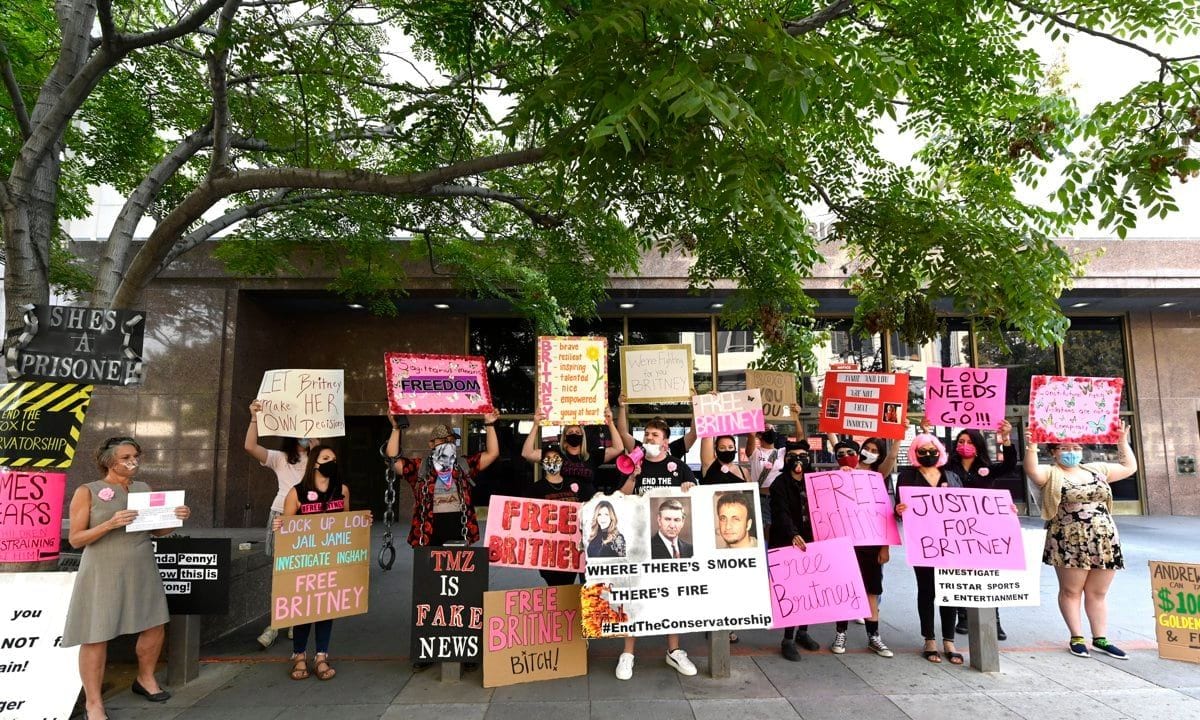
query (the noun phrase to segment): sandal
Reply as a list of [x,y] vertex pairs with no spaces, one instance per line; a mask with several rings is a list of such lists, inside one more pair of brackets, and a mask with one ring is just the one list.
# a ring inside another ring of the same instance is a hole
[[944,649],[945,656],[951,665],[964,665],[964,655],[958,652]]
[[935,650],[924,650],[922,653],[922,657],[930,663],[940,664],[941,660],[939,652]]
[[291,658],[294,664],[290,674],[291,679],[298,681],[306,679],[310,676],[306,654],[293,654]]
[[729,632],[729,641],[731,644],[735,644],[739,642],[739,638],[735,632]]
[[332,668],[328,661],[328,653],[317,653],[314,657],[314,669],[319,680],[326,681],[332,679],[336,674],[336,670]]

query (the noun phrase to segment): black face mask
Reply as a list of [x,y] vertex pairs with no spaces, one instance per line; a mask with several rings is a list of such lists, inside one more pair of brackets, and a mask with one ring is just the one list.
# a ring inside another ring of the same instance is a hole
[[733,462],[737,455],[737,451],[733,450],[724,450],[722,451],[716,451],[716,458],[723,464],[729,464]]
[[566,445],[575,448],[579,447],[583,445],[583,435],[572,434],[564,435],[564,441]]
[[761,438],[763,442],[769,444],[774,445],[778,438],[778,433],[774,430],[768,430],[761,433]]
[[332,460],[324,463],[319,463],[315,465],[315,469],[325,477],[331,480],[336,479],[338,469],[336,460]]
[[808,457],[794,457],[786,459],[785,465],[788,471],[794,474],[806,473],[812,471],[812,466]]
[[936,466],[938,459],[938,455],[918,455],[917,460],[920,465],[927,468]]

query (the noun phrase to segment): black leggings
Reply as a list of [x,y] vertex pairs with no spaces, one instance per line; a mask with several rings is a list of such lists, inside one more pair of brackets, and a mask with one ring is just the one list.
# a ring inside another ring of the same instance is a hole
[[[936,597],[935,569],[928,567],[914,567],[917,586],[917,603],[922,635],[924,639],[931,640],[935,638],[934,625],[934,608]],[[938,609],[941,621],[943,640],[954,641],[957,608],[944,605],[940,605]]]
[[306,652],[311,628],[315,626],[315,653],[328,653],[329,649],[333,620],[329,619],[309,624],[298,625],[293,627],[293,654],[301,654]]
[[444,546],[448,542],[464,542],[462,516],[461,512],[452,512],[448,513],[434,513],[433,518],[433,531],[428,543],[429,546],[436,547]]

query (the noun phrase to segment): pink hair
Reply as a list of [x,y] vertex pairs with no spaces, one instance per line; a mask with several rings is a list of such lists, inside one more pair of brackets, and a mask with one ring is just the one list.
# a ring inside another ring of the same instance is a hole
[[939,453],[938,461],[935,467],[942,467],[947,463],[948,457],[946,449],[943,443],[935,435],[922,433],[916,436],[909,446],[907,454],[909,463],[914,466],[919,465],[917,457],[917,448],[932,445],[936,447]]

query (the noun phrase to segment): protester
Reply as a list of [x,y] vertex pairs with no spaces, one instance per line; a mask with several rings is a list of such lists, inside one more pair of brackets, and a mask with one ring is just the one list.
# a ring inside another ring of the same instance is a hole
[[[565,451],[556,444],[537,451],[542,471],[540,480],[526,481],[516,494],[522,497],[567,502],[579,504],[591,499],[596,492],[589,479],[580,478],[574,481],[568,481],[563,474],[565,463]],[[549,586],[575,584],[578,573],[543,569],[539,572]]]
[[[686,457],[699,438],[697,434],[694,425],[688,428],[684,435],[669,442],[667,446],[667,451],[670,456],[677,458],[686,462]],[[616,423],[618,427],[628,427],[628,412],[626,395],[623,393],[618,396],[618,415]],[[635,446],[622,440],[625,451],[632,451]]]
[[[588,437],[583,426],[578,424],[563,426],[560,448],[562,455],[562,465],[561,474],[565,481],[597,489],[597,473],[600,466],[614,461],[625,449],[615,425],[611,409],[606,407],[604,411],[605,420],[612,443],[608,448],[587,448]],[[527,436],[522,451],[522,458],[534,465],[542,461],[542,451],[538,446],[538,438],[544,415],[539,408],[533,416],[534,427]],[[585,503],[591,496],[582,499]]]
[[1049,465],[1037,464],[1038,450],[1027,431],[1023,470],[1042,491],[1042,515],[1047,531],[1043,562],[1054,567],[1059,581],[1059,607],[1071,636],[1067,647],[1072,654],[1081,657],[1091,656],[1082,636],[1080,612],[1081,599],[1090,624],[1093,648],[1119,659],[1128,659],[1127,654],[1107,639],[1107,593],[1117,570],[1123,569],[1124,563],[1117,526],[1111,514],[1113,496],[1110,484],[1132,476],[1137,470],[1137,463],[1128,441],[1128,425],[1122,421],[1119,431],[1118,448],[1119,464],[1100,462],[1081,464],[1083,447],[1074,441],[1047,445],[1054,463]]
[[611,502],[604,500],[597,503],[593,516],[589,540],[586,550],[586,555],[590,558],[625,557],[627,549],[626,541],[619,529],[618,517],[614,507]]
[[[768,538],[768,548],[772,549],[793,546],[806,551],[807,544],[813,540],[813,535],[804,474],[813,471],[810,452],[805,442],[786,443],[784,459],[784,471],[770,487],[770,502],[772,509],[772,523]],[[810,651],[818,651],[820,646],[808,633],[808,625],[785,628],[780,654],[789,661],[800,661],[801,657],[796,644]]]
[[[748,461],[750,479],[757,484],[760,495],[760,503],[764,509],[763,523],[765,531],[769,531],[772,520],[770,497],[770,488],[784,469],[784,449],[775,445],[781,441],[778,432],[772,425],[767,425],[763,432],[749,434],[744,452]],[[793,403],[792,408],[793,416],[799,418],[799,406]]]
[[751,480],[746,472],[738,463],[738,441],[733,435],[723,435],[715,438],[707,437],[701,439],[701,473],[700,484],[710,484],[748,482]]
[[[948,460],[944,444],[931,434],[921,433],[916,436],[910,445],[908,456],[911,465],[901,469],[897,483],[897,502],[894,513],[902,519],[908,508],[907,504],[899,501],[899,487],[962,487],[961,479],[956,473],[944,467]],[[917,583],[917,605],[924,645],[922,655],[928,662],[941,663],[935,638],[934,609],[936,597],[936,581],[935,569],[930,567],[913,567]],[[962,665],[964,661],[962,654],[957,651],[955,644],[955,630],[956,608],[943,605],[938,608],[942,628],[943,650],[950,664]]]
[[[78,662],[85,698],[87,720],[106,719],[102,690],[108,641],[120,635],[136,634],[137,673],[130,690],[152,702],[164,702],[172,696],[157,683],[154,673],[161,651],[169,615],[162,580],[157,567],[151,538],[172,534],[173,528],[131,532],[126,529],[138,516],[138,511],[127,509],[130,492],[150,492],[148,484],[134,479],[140,468],[141,446],[131,437],[113,437],[105,441],[96,452],[96,462],[103,479],[80,486],[71,498],[68,540],[72,547],[83,550],[72,593],[61,643],[63,647],[80,646]],[[190,517],[189,507],[177,506],[175,516],[183,521]]]

